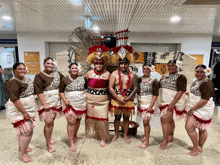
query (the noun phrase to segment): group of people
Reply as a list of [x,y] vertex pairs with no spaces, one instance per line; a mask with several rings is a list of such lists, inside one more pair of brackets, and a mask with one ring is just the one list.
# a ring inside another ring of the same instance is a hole
[[[172,60],[168,62],[168,67],[169,73],[162,76],[160,81],[150,75],[151,71],[151,66],[147,65],[143,65],[143,77],[138,78],[134,72],[128,69],[131,62],[130,52],[122,46],[118,53],[122,55],[113,57],[119,66],[119,68],[110,74],[104,67],[111,59],[105,53],[103,47],[98,47],[92,51],[88,57],[88,62],[94,65],[94,69],[90,70],[83,76],[78,75],[79,70],[77,62],[74,62],[69,65],[69,75],[65,77],[58,71],[54,71],[54,60],[49,57],[44,60],[44,70],[36,75],[33,83],[29,78],[25,76],[27,72],[25,64],[18,62],[13,65],[14,76],[6,85],[6,90],[10,99],[7,103],[7,110],[10,117],[17,132],[19,147],[21,153],[21,157],[24,162],[29,162],[33,160],[27,155],[32,149],[28,147],[32,137],[33,133],[35,113],[35,93],[37,96],[37,102],[39,117],[45,123],[44,130],[44,134],[47,148],[50,153],[55,151],[53,145],[57,142],[52,139],[52,135],[55,118],[64,115],[67,120],[67,131],[70,143],[70,151],[75,152],[76,150],[75,143],[79,141],[77,134],[80,124],[81,118],[85,115],[86,135],[100,140],[100,146],[104,147],[109,139],[109,132],[108,111],[115,116],[114,125],[115,129],[115,133],[111,141],[117,141],[121,116],[123,116],[124,140],[128,145],[131,141],[128,137],[129,121],[129,117],[135,113],[134,96],[138,93],[138,112],[143,118],[144,129],[145,133],[140,148],[145,148],[149,145],[150,127],[149,123],[152,115],[157,108],[160,108],[161,116],[161,122],[163,134],[163,139],[159,149],[166,149],[168,143],[174,141],[173,135],[175,127],[174,118],[180,118],[187,117],[186,124],[186,130],[194,145],[188,148],[191,150],[190,155],[194,156],[201,152],[204,144],[207,138],[207,130],[211,125],[211,119],[214,109],[214,104],[212,100],[214,89],[212,82],[206,77],[205,73],[206,67],[203,65],[198,65],[195,69],[195,75],[197,79],[193,83],[190,89],[190,92],[186,92],[187,79],[184,75],[177,72],[176,60]],[[199,136],[194,129],[199,128]],[[111,95],[111,99],[109,99],[109,91]]]

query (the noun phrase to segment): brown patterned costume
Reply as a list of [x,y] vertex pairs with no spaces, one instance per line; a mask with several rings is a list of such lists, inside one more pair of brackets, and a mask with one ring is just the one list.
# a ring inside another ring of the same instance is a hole
[[[9,80],[9,81],[6,85],[6,90],[8,95],[10,99],[9,100],[7,103],[8,107],[7,108],[7,115],[9,115],[9,116],[13,123],[12,123],[16,129],[18,134],[21,134],[28,131],[21,131],[21,129],[24,130],[26,129],[22,128],[24,126],[25,122],[29,122],[30,128],[32,129],[28,132],[33,132],[33,128],[34,126],[33,124],[36,110],[35,108],[35,104],[34,91],[33,84],[29,78],[25,77],[23,81],[14,77],[13,78]],[[25,120],[22,113],[15,107],[12,101],[17,101],[15,100],[20,100],[20,101],[28,114],[29,114],[32,119],[29,121],[25,121]]]
[[[52,75],[49,75],[43,72],[41,72],[35,76],[34,83],[34,89],[36,94],[38,94],[43,93],[45,97],[46,101],[50,106],[51,107],[51,111],[54,117],[59,116],[57,117],[62,116],[62,109],[60,100],[59,95],[59,91],[60,81],[63,77],[63,76],[60,72],[54,71],[53,70]],[[42,103],[38,98],[37,105],[38,103],[38,110],[41,122],[44,118],[44,111]]]
[[71,106],[70,108],[65,107],[65,104],[63,104],[63,111],[66,117],[69,115],[72,115],[77,118],[82,118],[86,113],[86,95],[84,90],[85,81],[84,77],[80,76],[79,75],[76,79],[72,79],[71,76],[67,76],[63,78],[60,85],[59,90],[60,93],[64,93],[66,98],[70,102]]
[[211,127],[212,125],[211,120],[214,110],[214,104],[212,96],[213,96],[214,92],[214,86],[211,80],[207,78],[203,78],[205,79],[199,80],[198,79],[194,81],[190,89],[189,99],[188,100],[188,105],[187,109],[189,110],[201,99],[208,100],[207,104],[193,112],[193,114],[192,116],[196,119],[197,123],[197,127],[200,129],[207,129]]
[[159,83],[157,79],[151,76],[150,76],[149,80],[145,82],[142,82],[142,77],[138,79],[138,81],[140,88],[138,94],[138,115],[142,116],[144,118],[148,117],[149,119],[151,116],[151,114],[153,114],[155,110],[157,107],[158,106],[154,105],[153,109],[150,113],[146,113],[146,111],[149,106],[151,102],[152,97],[154,96],[158,96],[159,94]]
[[[160,82],[159,96],[158,100],[161,112],[161,116],[162,116],[166,113],[168,105],[172,102],[175,96],[178,91],[186,91],[187,80],[185,76],[182,74],[176,73],[172,75],[171,74],[167,74],[164,79],[163,76]],[[186,96],[183,94],[182,96],[176,104],[175,103],[174,111],[173,116],[174,114],[174,118],[183,118],[186,114],[185,108],[186,100]]]

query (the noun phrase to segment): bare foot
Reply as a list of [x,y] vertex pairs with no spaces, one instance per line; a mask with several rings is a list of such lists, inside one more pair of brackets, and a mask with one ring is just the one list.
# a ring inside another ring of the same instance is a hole
[[118,135],[115,134],[111,141],[114,142],[116,139],[117,141]]
[[[28,147],[27,150],[27,152],[31,152],[32,150],[32,148]],[[21,151],[21,148],[17,149],[20,151]]]
[[193,148],[191,152],[188,153],[192,156],[196,156],[200,151],[201,153],[201,148],[198,146],[197,148]]
[[144,142],[145,140],[145,136],[144,136],[141,141]]
[[104,140],[101,140],[100,145],[101,147],[105,147],[106,144]]
[[75,145],[71,145],[73,146],[70,146],[70,151],[75,152],[76,152],[76,150]]
[[55,150],[51,144],[50,144],[48,145],[47,146],[48,152],[50,152],[51,153],[56,151],[56,148]]
[[[189,150],[193,150],[193,146],[189,146],[188,148]],[[201,150],[198,151],[202,153],[203,152],[202,148],[200,147]]]
[[56,140],[50,139],[50,142],[53,146],[56,142]]
[[25,154],[22,156],[21,154],[21,158],[24,163],[32,162],[32,159],[27,155],[29,154]]
[[165,141],[163,140],[159,148],[163,150],[165,150],[167,147],[168,141]]
[[149,141],[147,140],[146,140],[142,143],[143,144],[138,147],[144,149],[145,148],[149,145]]
[[168,142],[174,142],[174,139],[172,135],[168,136]]
[[127,144],[128,144],[132,141],[126,136],[124,138],[124,139]]

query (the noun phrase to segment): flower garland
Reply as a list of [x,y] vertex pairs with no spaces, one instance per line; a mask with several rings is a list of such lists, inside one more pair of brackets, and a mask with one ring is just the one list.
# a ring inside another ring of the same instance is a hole
[[103,69],[99,72],[98,73],[94,67],[94,73],[97,75],[101,75],[104,71],[104,69]]
[[120,89],[119,89],[121,94],[123,95],[121,96],[126,96],[129,89],[130,83],[130,79],[131,79],[130,75],[130,71],[128,68],[128,77],[127,88],[125,92],[126,93],[123,93],[122,88],[121,78],[120,69],[118,69],[119,81]]

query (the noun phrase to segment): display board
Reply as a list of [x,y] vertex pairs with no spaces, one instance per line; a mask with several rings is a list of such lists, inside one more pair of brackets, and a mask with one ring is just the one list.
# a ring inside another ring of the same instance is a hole
[[40,72],[40,63],[39,52],[24,52],[24,62],[27,67],[28,71],[27,74],[36,74]]

